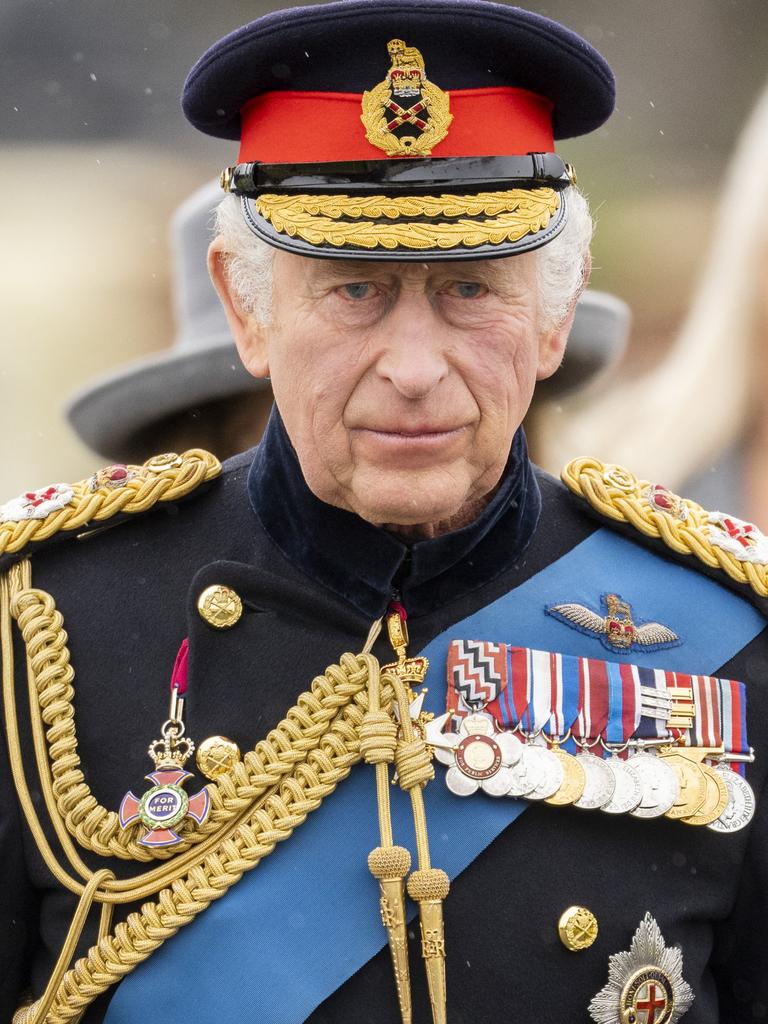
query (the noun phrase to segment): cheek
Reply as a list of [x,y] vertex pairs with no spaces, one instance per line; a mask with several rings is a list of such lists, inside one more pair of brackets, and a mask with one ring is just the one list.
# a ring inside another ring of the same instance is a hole
[[472,393],[483,415],[516,416],[523,406],[527,407],[535,384],[537,364],[537,352],[531,320],[523,316],[500,319],[491,324],[485,324],[481,330],[472,332],[468,346],[463,348],[461,372],[466,385]]
[[345,408],[366,371],[365,348],[358,345],[341,344],[339,334],[314,318],[310,324],[300,325],[295,322],[272,340],[270,367],[275,399],[292,442],[298,453],[306,474],[312,477],[324,465],[337,475],[343,475],[343,467],[349,456],[349,443],[343,420]]

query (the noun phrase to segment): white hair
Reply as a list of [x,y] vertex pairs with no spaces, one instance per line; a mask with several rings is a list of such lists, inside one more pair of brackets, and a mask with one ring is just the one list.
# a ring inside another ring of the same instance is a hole
[[[562,231],[551,241],[537,250],[537,277],[542,320],[546,327],[557,327],[562,323],[584,286],[588,267],[587,261],[593,226],[586,199],[575,187],[569,186],[564,193],[567,206],[567,222]],[[226,270],[231,284],[244,310],[255,314],[261,324],[269,323],[272,312],[272,269],[275,250],[252,232],[242,215],[238,196],[226,195],[217,208],[215,225],[217,233],[223,237]]]

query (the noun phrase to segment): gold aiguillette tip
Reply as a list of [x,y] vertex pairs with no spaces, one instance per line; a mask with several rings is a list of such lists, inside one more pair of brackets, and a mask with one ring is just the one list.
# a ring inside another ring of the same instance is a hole
[[440,869],[416,870],[409,878],[407,886],[410,897],[419,904],[422,950],[432,1010],[433,1024],[446,1024],[447,1019],[446,1010],[445,946],[442,903],[448,893],[450,884],[447,874]]
[[369,854],[368,861],[369,870],[380,883],[380,908],[382,922],[387,931],[401,1016],[403,1024],[412,1024],[412,1014],[405,905],[404,879],[410,869],[410,852],[401,846],[377,847]]

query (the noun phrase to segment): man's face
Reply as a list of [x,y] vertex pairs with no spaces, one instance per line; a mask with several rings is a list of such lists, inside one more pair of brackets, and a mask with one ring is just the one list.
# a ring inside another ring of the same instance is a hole
[[535,257],[532,253],[499,260],[423,264],[311,259],[280,251],[275,254],[273,320],[266,329],[245,316],[238,341],[245,363],[256,375],[270,375],[278,407],[310,488],[322,501],[354,512],[374,524],[418,525],[455,522],[492,492],[503,471],[514,434],[528,408],[536,379],[553,373],[563,353],[556,332],[540,330]]

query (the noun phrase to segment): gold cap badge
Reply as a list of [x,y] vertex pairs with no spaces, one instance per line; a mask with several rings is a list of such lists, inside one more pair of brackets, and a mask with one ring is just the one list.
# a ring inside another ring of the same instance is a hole
[[369,91],[363,93],[361,118],[369,142],[390,156],[429,156],[433,148],[446,137],[453,117],[449,110],[449,95],[427,79],[424,60],[419,50],[400,39],[391,39],[387,45],[391,66],[384,80]]

